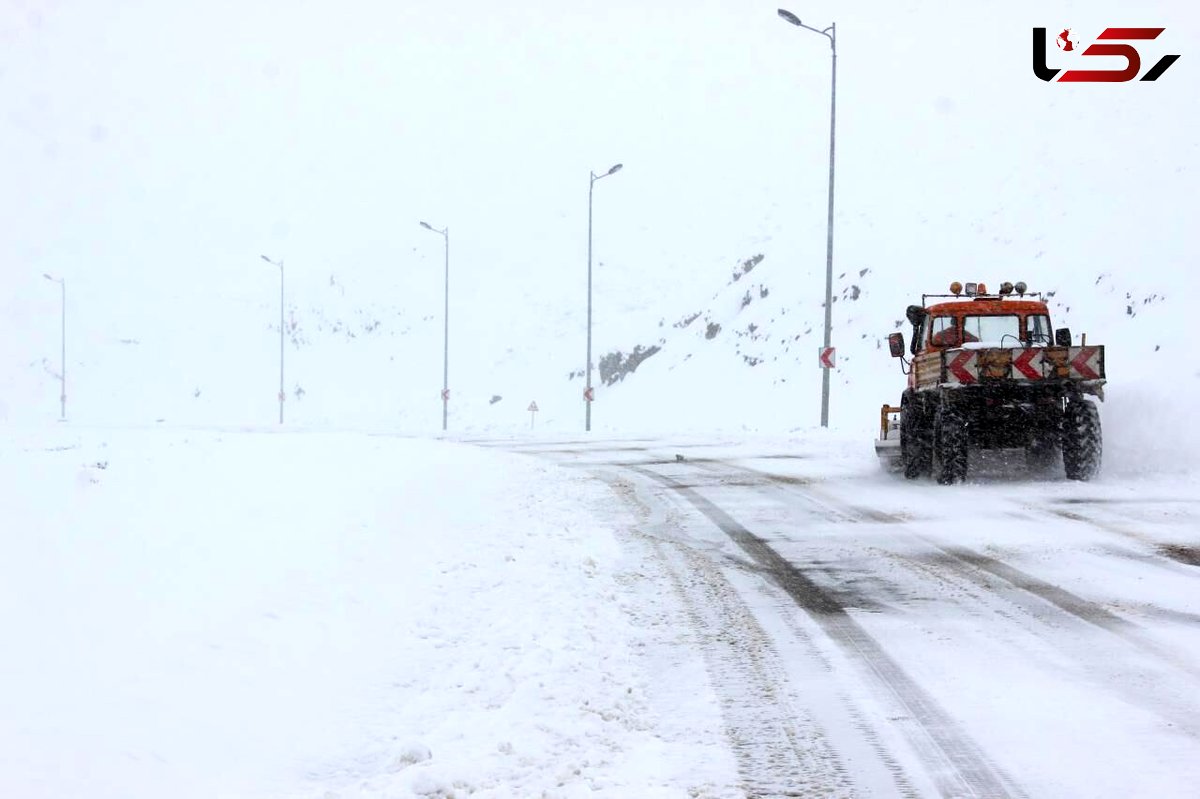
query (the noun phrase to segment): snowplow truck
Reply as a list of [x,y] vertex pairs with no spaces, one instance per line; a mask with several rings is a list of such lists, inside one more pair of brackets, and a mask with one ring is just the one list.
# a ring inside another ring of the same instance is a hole
[[923,295],[921,305],[909,305],[905,315],[913,330],[906,359],[904,335],[898,332],[887,337],[891,356],[900,358],[908,381],[899,406],[883,405],[877,451],[882,460],[911,480],[932,474],[940,484],[954,484],[967,478],[969,452],[976,450],[1023,449],[1027,469],[1044,475],[1057,463],[1059,454],[1067,479],[1088,480],[1097,474],[1101,463],[1102,431],[1095,397],[1102,401],[1105,378],[1104,346],[1087,345],[1085,334],[1076,346],[1068,328],[1053,329],[1043,296],[1027,292],[1025,283],[1002,283],[998,294],[988,294],[985,284],[954,282],[949,294]]

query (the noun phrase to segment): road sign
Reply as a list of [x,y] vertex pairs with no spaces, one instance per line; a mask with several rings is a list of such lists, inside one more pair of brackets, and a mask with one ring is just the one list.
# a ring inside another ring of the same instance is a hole
[[444,402],[449,400],[450,392],[448,388],[442,390],[441,394],[441,398]]
[[594,401],[594,387],[587,387],[584,391],[584,398],[586,402],[590,402]]
[[830,369],[835,368],[836,358],[836,347],[819,348],[819,361],[821,368]]
[[537,405],[536,401],[532,401],[527,409],[530,412],[537,412],[539,409]]

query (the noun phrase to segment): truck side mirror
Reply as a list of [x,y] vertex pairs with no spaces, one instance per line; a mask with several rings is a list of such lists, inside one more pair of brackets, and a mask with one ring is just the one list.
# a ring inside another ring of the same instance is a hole
[[928,310],[922,306],[915,305],[911,305],[906,308],[906,317],[913,326],[913,339],[911,345],[910,351],[914,356],[917,354],[921,332],[921,328],[928,314]]
[[890,353],[892,357],[902,357],[904,349],[904,337],[902,333],[898,332],[894,332],[888,336],[888,341]]
[[1072,342],[1072,336],[1069,328],[1058,328],[1055,333],[1055,342],[1057,346],[1064,347],[1070,347]]

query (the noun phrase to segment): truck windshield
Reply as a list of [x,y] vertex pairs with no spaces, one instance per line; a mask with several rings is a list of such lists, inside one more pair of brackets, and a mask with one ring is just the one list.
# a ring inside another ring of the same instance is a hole
[[1042,345],[1050,345],[1054,344],[1049,317],[1045,315],[1032,315],[1027,317],[1027,330],[1029,342],[1033,346]]
[[964,316],[963,321],[963,343],[981,342],[997,346],[1021,346],[1020,321],[1018,315],[1006,315],[1002,316]]
[[927,317],[926,326],[926,335],[930,335],[931,344],[936,347],[949,346],[956,346],[960,343],[956,325],[956,319],[952,316],[937,316],[935,317]]

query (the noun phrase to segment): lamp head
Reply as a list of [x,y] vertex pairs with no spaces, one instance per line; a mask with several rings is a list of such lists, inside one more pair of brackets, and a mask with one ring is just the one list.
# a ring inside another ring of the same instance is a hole
[[801,20],[791,12],[784,9],[778,9],[777,12],[780,17],[791,24],[798,26],[802,26]]

